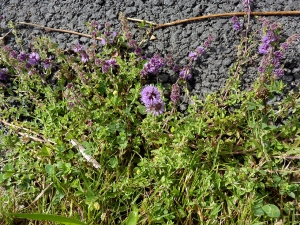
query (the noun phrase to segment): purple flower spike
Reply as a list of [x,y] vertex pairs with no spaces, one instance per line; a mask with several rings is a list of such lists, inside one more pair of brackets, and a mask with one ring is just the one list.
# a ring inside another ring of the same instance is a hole
[[38,53],[34,52],[32,52],[29,56],[29,61],[28,61],[30,65],[32,65],[33,66],[38,64],[40,60],[40,57]]
[[170,97],[172,101],[172,102],[176,103],[179,99],[180,95],[180,88],[178,84],[176,84],[178,83],[174,84],[173,83]]

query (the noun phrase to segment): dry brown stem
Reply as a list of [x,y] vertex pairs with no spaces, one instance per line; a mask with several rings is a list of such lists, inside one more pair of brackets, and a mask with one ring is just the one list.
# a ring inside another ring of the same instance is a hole
[[[190,22],[207,19],[214,18],[223,17],[242,16],[247,15],[247,12],[230,12],[232,13],[227,13],[213,14],[202,16],[189,18],[187,19],[179,20],[163,24],[160,24],[153,28],[156,30],[165,27],[176,25],[188,22]],[[300,15],[300,11],[273,11],[271,12],[250,12],[250,15],[253,16],[281,16]]]

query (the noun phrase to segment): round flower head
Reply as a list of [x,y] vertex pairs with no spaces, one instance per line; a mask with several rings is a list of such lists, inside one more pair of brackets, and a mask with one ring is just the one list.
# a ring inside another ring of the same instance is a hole
[[152,85],[146,85],[141,92],[142,98],[141,96],[141,100],[144,104],[146,108],[146,111],[149,113],[156,115],[156,116],[163,113],[164,111],[164,104],[161,98],[160,92],[158,91],[157,87],[156,87]]
[[34,52],[32,52],[29,56],[29,61],[28,61],[30,65],[34,65],[33,66],[38,64],[40,60],[40,57],[38,53]]
[[160,92],[159,93],[158,88],[152,85],[149,85],[145,86],[141,92],[142,98],[141,96],[141,100],[146,106],[146,104],[150,104],[154,101],[157,101],[161,99]]

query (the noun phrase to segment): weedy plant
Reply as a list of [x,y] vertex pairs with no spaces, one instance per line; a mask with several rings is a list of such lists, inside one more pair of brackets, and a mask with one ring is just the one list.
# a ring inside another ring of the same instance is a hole
[[[281,102],[271,103],[275,95],[281,95],[285,86],[281,80],[284,69],[281,63],[285,53],[296,39],[294,35],[285,41],[281,38],[281,25],[264,19],[260,37],[251,34],[242,38],[237,62],[229,69],[232,76],[220,92],[208,94],[203,101],[189,95],[185,84],[192,75],[191,69],[196,59],[209,49],[212,37],[194,51],[189,54],[190,62],[181,68],[173,63],[170,56],[164,57],[156,55],[147,60],[134,40],[125,17],[121,14],[122,33],[112,31],[108,22],[102,27],[96,21],[88,24],[95,41],[88,47],[77,45],[71,50],[62,50],[47,37],[37,38],[29,52],[14,50],[7,46],[0,48],[1,114],[1,154],[5,154],[5,158],[1,163],[0,181],[1,185],[0,212],[2,224],[13,224],[17,217],[27,218],[27,224],[38,224],[37,220],[46,220],[70,223],[68,219],[52,216],[58,215],[74,219],[73,224],[272,224],[296,224],[300,222],[299,188],[299,117],[300,113],[299,92],[290,91]],[[250,90],[242,90],[240,82],[241,70],[258,51],[262,57],[257,80]],[[146,83],[148,77],[157,75],[164,65],[178,73],[178,80],[169,91],[170,96],[163,95],[162,85]],[[185,113],[177,111],[180,93],[188,93],[191,103]],[[250,11],[251,1],[243,1]],[[243,28],[241,23],[234,28]]]

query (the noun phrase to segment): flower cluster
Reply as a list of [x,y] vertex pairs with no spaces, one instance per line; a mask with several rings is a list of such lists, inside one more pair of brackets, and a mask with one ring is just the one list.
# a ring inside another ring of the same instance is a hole
[[160,68],[162,68],[164,64],[164,58],[161,57],[157,54],[155,54],[150,60],[150,61],[145,64],[141,72],[140,73],[141,76],[144,77],[150,74],[155,75],[159,72]]
[[15,60],[20,63],[24,63],[25,64],[25,68],[30,69],[35,66],[37,66],[41,64],[44,68],[45,69],[47,69],[52,66],[51,57],[44,59],[46,60],[41,60],[41,59],[40,55],[36,52],[34,51],[29,54],[27,54],[24,52],[19,52],[15,50],[12,50],[9,46],[5,46],[3,49],[7,52],[10,58],[10,59]]
[[280,65],[280,61],[284,58],[284,53],[289,47],[297,38],[297,34],[290,37],[284,42],[279,45],[280,37],[279,35],[281,26],[276,22],[271,24],[270,21],[264,18],[260,20],[264,23],[262,24],[263,30],[263,35],[261,40],[262,42],[258,49],[259,53],[264,55],[258,70],[261,73],[272,72],[278,77],[284,76],[284,69]]
[[158,115],[163,113],[164,111],[164,103],[161,97],[161,95],[157,87],[156,87],[152,85],[147,85],[142,89],[141,94],[141,100],[146,107],[146,110],[147,112],[157,116]]
[[233,26],[234,30],[238,31],[242,29],[242,23],[239,21],[237,16],[233,16],[232,19]]
[[104,46],[108,44],[113,44],[117,35],[118,35],[118,33],[114,31],[112,33],[110,30],[110,25],[109,23],[105,23],[104,32],[103,31],[104,36],[105,37],[101,38],[101,44]]
[[73,51],[80,54],[81,56],[81,61],[84,63],[88,62],[89,58],[89,56],[84,49],[83,46],[79,45],[81,44],[77,44],[73,47]]
[[171,93],[170,97],[172,102],[173,102],[175,105],[178,100],[179,102],[180,92],[180,88],[178,84],[176,83],[172,85]]
[[203,46],[198,46],[196,50],[191,52],[190,52],[188,56],[190,60],[188,65],[186,65],[183,69],[179,70],[179,76],[180,78],[186,80],[186,79],[190,79],[192,78],[191,69],[192,62],[197,60],[199,56],[203,55],[210,46],[213,39],[213,38],[210,34],[209,36],[205,42],[204,41]]
[[271,52],[272,47],[279,39],[279,35],[275,34],[278,32],[274,32],[277,30],[268,30],[264,36],[262,38],[262,43],[259,47],[259,53],[264,54],[268,54],[270,50]]
[[107,60],[102,63],[102,72],[105,73],[106,73],[111,69],[115,68],[117,66],[117,62],[116,60],[112,58],[112,59]]
[[33,66],[37,65],[39,63],[40,59],[40,57],[38,53],[34,52],[32,52],[29,56],[29,58],[28,63]]

